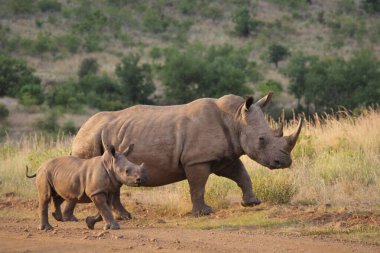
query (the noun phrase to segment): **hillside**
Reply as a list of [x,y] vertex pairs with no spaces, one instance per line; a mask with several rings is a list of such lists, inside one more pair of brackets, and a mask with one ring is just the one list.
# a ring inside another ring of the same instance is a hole
[[[259,84],[269,80],[275,81],[276,101],[277,107],[294,108],[297,104],[294,95],[288,93],[289,75],[284,75],[284,70],[293,56],[301,53],[326,59],[333,57],[349,60],[359,49],[368,49],[377,59],[380,54],[380,16],[376,9],[379,5],[376,1],[342,0],[325,1],[321,0],[304,1],[290,0],[239,0],[219,1],[207,0],[185,1],[162,0],[158,1],[114,0],[77,1],[61,0],[48,0],[14,1],[9,0],[0,2],[0,43],[2,52],[16,59],[26,60],[27,64],[36,70],[35,74],[40,78],[44,95],[53,86],[65,85],[66,80],[78,80],[78,71],[83,60],[87,58],[93,58],[97,61],[99,74],[105,74],[114,80],[118,79],[115,73],[116,66],[124,57],[134,53],[139,55],[139,65],[146,64],[152,68],[152,81],[157,90],[152,95],[154,103],[186,102],[189,98],[180,101],[168,99],[163,95],[167,81],[160,72],[168,58],[167,49],[185,51],[198,45],[206,52],[211,46],[231,45],[236,51],[241,50],[248,61],[247,74],[243,81],[256,97],[273,87],[269,83]],[[279,44],[287,50],[288,56],[278,61],[278,67],[268,60],[270,45]],[[191,98],[202,96],[216,96],[227,93],[244,93],[247,89],[237,92],[231,87],[211,94],[201,93]],[[247,27],[248,34],[240,33],[237,26],[241,20]],[[121,102],[110,109],[121,108],[141,100]],[[33,110],[46,111],[51,105],[45,106]],[[309,111],[309,103],[305,97],[305,104]],[[312,101],[317,108],[318,101]],[[81,110],[85,115],[88,110]],[[357,107],[356,102],[351,108]],[[348,106],[343,101],[341,105]],[[101,110],[109,107],[97,108]],[[377,82],[375,88],[380,86]]]

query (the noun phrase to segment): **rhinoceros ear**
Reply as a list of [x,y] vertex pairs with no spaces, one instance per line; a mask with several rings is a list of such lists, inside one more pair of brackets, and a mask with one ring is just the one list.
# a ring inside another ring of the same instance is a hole
[[244,96],[245,102],[243,107],[244,111],[248,111],[251,105],[253,104],[254,100],[252,96]]
[[109,145],[108,147],[107,145],[108,152],[110,152],[113,157],[115,157],[116,151],[114,146],[113,145]]
[[271,99],[273,95],[273,92],[269,92],[266,96],[257,101],[255,104],[256,105],[262,108],[266,106],[269,102]]
[[123,153],[126,157],[127,156],[132,152],[134,148],[134,144],[130,144],[127,148]]

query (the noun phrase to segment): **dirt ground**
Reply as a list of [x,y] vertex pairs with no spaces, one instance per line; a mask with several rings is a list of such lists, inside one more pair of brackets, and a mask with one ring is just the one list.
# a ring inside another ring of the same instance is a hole
[[51,224],[56,228],[52,231],[41,231],[37,229],[38,222],[37,218],[15,218],[0,215],[0,252],[124,252],[311,252],[380,252],[380,245],[349,242],[328,238],[305,236],[294,233],[281,233],[271,230],[256,229],[252,227],[247,227],[208,229],[197,229],[185,228],[178,224],[168,228],[165,220],[158,218],[146,222],[145,217],[135,218],[131,221],[120,221],[121,230],[104,231],[100,222],[93,231],[86,228],[84,221],[63,223],[50,220]]
[[83,222],[71,223],[59,223],[59,227],[52,231],[38,231],[36,227],[36,220],[10,220],[0,219],[0,252],[7,252],[122,252],[229,252],[345,252],[380,252],[380,246],[366,245],[355,243],[340,242],[329,239],[319,239],[300,236],[259,233],[254,230],[244,229],[228,230],[224,229],[202,230],[178,228],[165,228],[152,226],[143,228],[129,225],[127,221],[121,223],[121,229],[116,231],[103,231],[100,226],[94,230],[89,230],[85,227]]

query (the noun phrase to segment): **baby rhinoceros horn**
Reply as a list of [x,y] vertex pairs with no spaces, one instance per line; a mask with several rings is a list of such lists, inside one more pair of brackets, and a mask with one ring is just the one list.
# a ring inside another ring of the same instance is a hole
[[286,136],[285,138],[287,142],[288,146],[289,153],[292,149],[293,149],[296,143],[298,138],[301,131],[302,126],[303,122],[303,118],[301,117],[299,120],[298,126],[296,132],[295,132],[289,136]]

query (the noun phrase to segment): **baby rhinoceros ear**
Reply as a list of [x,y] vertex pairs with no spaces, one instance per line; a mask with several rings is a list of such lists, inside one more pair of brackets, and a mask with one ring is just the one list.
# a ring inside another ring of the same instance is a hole
[[108,152],[110,152],[113,157],[115,157],[116,151],[114,146],[112,145],[108,145],[107,148]]
[[128,156],[133,150],[134,148],[134,144],[130,144],[124,152],[123,151],[124,156]]

